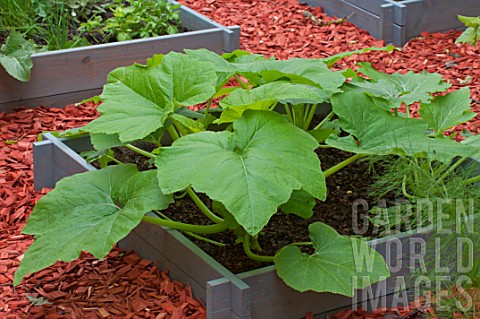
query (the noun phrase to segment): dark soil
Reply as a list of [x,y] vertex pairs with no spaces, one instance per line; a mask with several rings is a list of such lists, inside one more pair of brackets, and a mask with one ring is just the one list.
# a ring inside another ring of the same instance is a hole
[[[327,178],[327,185],[328,193],[326,202],[318,201],[314,209],[314,214],[312,218],[305,220],[295,215],[288,215],[280,212],[274,215],[268,224],[259,235],[259,242],[262,250],[259,254],[272,256],[284,246],[293,242],[302,242],[309,241],[308,225],[314,222],[319,221],[330,225],[343,235],[351,235],[375,237],[374,229],[369,226],[367,231],[361,233],[357,230],[362,227],[362,217],[368,212],[368,208],[361,205],[355,205],[358,209],[357,213],[352,212],[355,200],[364,200],[371,206],[377,203],[368,196],[369,186],[374,182],[374,176],[369,173],[369,163],[364,161],[357,161]],[[232,231],[204,236],[210,239],[225,244],[225,247],[217,246],[201,240],[189,238],[197,245],[232,272],[238,273],[260,268],[267,265],[252,260],[245,255],[241,244],[236,243],[236,236]],[[201,212],[189,197],[185,196],[182,200],[178,200],[162,212],[173,220],[187,223],[207,225],[212,223]],[[325,170],[353,155],[333,148],[331,149],[318,149],[318,154],[322,164],[322,169]],[[115,149],[115,157],[123,162],[136,163],[142,169],[149,169],[151,163],[144,157],[123,148]],[[199,194],[203,201],[211,208],[211,201],[203,194]],[[354,216],[359,221],[358,227],[354,228]],[[143,148],[147,146],[152,149],[153,145],[138,145]]]

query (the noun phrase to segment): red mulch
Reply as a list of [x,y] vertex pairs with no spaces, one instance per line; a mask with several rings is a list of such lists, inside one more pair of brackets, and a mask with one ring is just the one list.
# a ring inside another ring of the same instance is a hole
[[[16,288],[12,287],[13,274],[32,238],[19,233],[36,201],[45,193],[33,190],[33,181],[31,144],[42,131],[62,130],[83,125],[97,116],[94,104],[88,103],[77,107],[69,106],[63,109],[48,109],[40,107],[30,110],[21,110],[8,114],[0,113],[0,255],[0,318],[205,318],[205,308],[199,301],[192,298],[190,289],[177,282],[170,280],[165,272],[160,272],[149,262],[131,253],[127,254],[115,249],[101,262],[86,254],[72,263],[61,262],[28,278]],[[334,19],[323,14],[320,8],[314,9],[301,5],[295,0],[181,0],[182,3],[225,25],[241,25],[241,49],[283,59],[295,57],[326,57],[339,52],[374,46],[383,46],[384,42],[376,39],[349,23],[321,27],[313,24],[301,15],[306,9],[326,21]],[[472,111],[480,112],[480,52],[466,45],[455,45],[454,42],[460,31],[443,33],[423,34],[421,38],[412,40],[400,51],[390,52],[374,52],[341,60],[334,67],[341,70],[353,66],[358,61],[371,61],[375,68],[388,72],[423,71],[438,72],[457,89],[463,86],[469,86],[473,97]],[[356,311],[346,310],[332,317],[337,319],[360,318],[398,318],[415,313],[415,309],[389,309],[368,314],[361,310]],[[480,116],[462,127],[474,133],[480,132]],[[49,304],[37,305],[48,300]]]

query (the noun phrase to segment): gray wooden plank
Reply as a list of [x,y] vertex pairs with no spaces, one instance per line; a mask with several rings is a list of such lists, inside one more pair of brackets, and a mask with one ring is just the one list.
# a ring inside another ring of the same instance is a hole
[[48,187],[55,184],[53,177],[53,167],[54,163],[53,156],[53,143],[48,140],[37,142],[33,143],[33,151],[34,173],[34,187],[37,189],[41,189],[44,187]]
[[[89,135],[85,135],[85,136],[74,138],[60,138],[59,140],[64,144],[71,149],[77,154],[85,151],[89,151],[94,149],[93,146],[90,141],[90,137]],[[50,138],[50,136],[47,137]]]
[[393,41],[393,28],[392,30],[394,15],[394,6],[391,4],[382,4],[380,7],[378,38],[385,40],[388,43]]
[[[43,137],[45,141],[51,141],[53,150],[52,159],[53,166],[52,177],[43,179],[43,175],[40,171],[46,168],[41,165],[34,166],[34,185],[37,189],[45,188],[53,188],[58,180],[64,177],[96,169],[87,162],[75,152],[50,133],[45,133]],[[40,153],[34,153],[34,155],[37,159],[38,164],[41,160],[40,156],[49,154],[40,151]],[[34,152],[39,151],[39,149],[34,150]],[[35,177],[38,173],[39,178]]]
[[[353,11],[355,14],[349,18],[349,21],[353,23],[359,27],[368,31],[372,36],[377,37],[383,34],[388,37],[389,31],[384,29],[383,21],[381,21],[380,16],[373,13],[365,10],[355,5],[344,0],[333,1],[329,0],[315,0],[315,3],[323,8],[326,13],[332,16],[342,17],[350,15]],[[387,42],[391,41],[391,38],[384,38]]]
[[240,26],[231,26],[227,28],[232,32],[228,34],[224,32],[224,36],[223,51],[227,52],[231,52],[240,48],[240,42],[241,30]]
[[[366,30],[373,36],[386,41],[387,43],[392,42],[396,45],[403,46],[407,40],[419,36],[421,32],[427,31],[432,32],[440,32],[453,29],[463,29],[463,25],[457,18],[458,14],[470,16],[476,16],[480,15],[480,2],[477,0],[460,0],[453,2],[450,0],[404,0],[400,1],[392,0],[307,0],[306,3],[313,6],[322,6],[327,14],[339,17],[355,12],[355,16],[348,20],[360,27]],[[384,11],[388,3],[392,6],[388,9],[393,11],[393,25],[390,24],[391,15],[391,11]]]
[[222,52],[223,31],[219,29],[210,29],[185,33],[177,35],[171,35],[155,38],[135,40],[74,49],[63,50],[36,54],[32,57],[34,66],[32,70],[31,80],[25,83],[17,81],[8,75],[4,70],[0,70],[0,103],[26,100],[40,97],[101,88],[106,82],[107,74],[117,67],[131,64],[135,62],[145,63],[147,57],[151,57],[155,53],[167,53],[171,51],[180,51],[186,48],[206,48],[218,52]]
[[232,285],[231,281],[225,278],[214,280],[207,282],[207,299],[206,303],[207,313],[207,319],[223,319],[227,318],[236,319],[248,319],[252,317],[249,311],[240,315],[231,307],[235,300],[239,296],[235,296],[231,291]]
[[204,290],[206,287],[206,282],[214,279],[223,278],[223,274],[209,263],[202,255],[192,251],[190,247],[186,246],[175,238],[175,234],[158,226],[146,223],[141,223],[135,231],[138,236],[145,239],[145,241],[150,242],[156,247],[176,265],[176,269],[171,269],[171,275],[176,279],[183,277],[182,273],[188,274],[190,278],[194,278],[198,283],[202,285]]
[[459,0],[454,3],[449,0],[407,0],[399,2],[399,5],[404,7],[397,12],[403,11],[395,16],[395,24],[406,25],[406,38],[411,38],[417,36],[422,32],[426,31],[431,32],[436,32],[458,28],[462,28],[463,24],[458,20],[457,15],[461,15],[476,16],[480,15],[480,2],[473,0]]
[[346,0],[346,2],[356,6],[376,15],[380,16],[381,14],[381,6],[389,3],[384,0]]
[[231,309],[232,313],[237,317],[242,318],[250,318],[251,314],[251,290],[250,286],[235,276],[233,279],[229,279],[231,283]]
[[403,46],[409,40],[406,38],[405,31],[405,26],[400,26],[396,24],[394,24],[393,27],[392,42],[397,46]]
[[314,313],[320,313],[329,309],[344,307],[351,304],[351,299],[343,296],[333,294],[308,292],[301,293],[290,288],[283,281],[279,279],[274,270],[274,266],[271,266],[243,274],[237,275],[250,286],[252,291],[251,302],[251,308],[252,318],[273,319],[283,319],[300,318],[305,316],[306,312],[311,311]]
[[229,318],[231,310],[231,283],[229,279],[223,278],[218,279],[209,281],[206,285],[207,298],[205,303],[207,311],[207,318],[212,319],[217,319]]
[[16,109],[21,108],[31,108],[40,106],[49,107],[60,107],[62,108],[67,105],[76,103],[88,98],[92,97],[101,93],[101,87],[96,89],[70,92],[54,95],[37,97],[23,100],[19,100],[2,103],[0,103],[0,111],[5,112],[10,112]]

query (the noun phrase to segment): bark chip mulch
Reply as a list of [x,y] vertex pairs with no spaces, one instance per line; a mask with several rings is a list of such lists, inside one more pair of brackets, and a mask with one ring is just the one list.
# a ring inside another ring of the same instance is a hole
[[[48,109],[41,107],[30,110],[19,110],[10,114],[0,113],[0,318],[205,318],[205,307],[192,296],[189,288],[168,278],[166,272],[157,271],[151,264],[132,253],[126,253],[115,249],[102,261],[95,260],[88,253],[72,263],[60,262],[29,277],[18,287],[12,287],[13,275],[26,249],[32,242],[32,237],[21,234],[21,230],[36,201],[49,190],[37,191],[33,190],[33,176],[32,143],[42,131],[58,131],[86,124],[98,115],[94,104],[88,103],[77,107],[69,106],[63,109]],[[293,0],[181,0],[182,3],[224,25],[241,25],[241,48],[253,52],[284,59],[296,57],[320,58],[341,52],[373,46],[383,46],[385,42],[372,37],[349,22],[320,26],[313,23],[303,15],[305,10],[326,22],[337,19],[323,14],[321,8],[311,8]],[[388,73],[414,71],[439,72],[452,86],[452,91],[468,85],[472,94],[472,110],[480,113],[480,56],[478,50],[470,46],[453,44],[461,31],[452,31],[445,33],[424,33],[395,52],[373,52],[343,59],[334,65],[334,69],[354,68],[357,61],[369,61],[376,68]],[[419,309],[380,309],[373,313],[368,313],[362,310],[346,310],[331,317],[337,319],[360,318],[415,318]],[[480,115],[464,126],[455,128],[454,133],[464,128],[473,133],[480,133]]]
[[16,287],[12,287],[13,277],[25,250],[33,241],[31,236],[21,234],[21,230],[36,201],[49,190],[37,191],[33,189],[33,173],[32,142],[36,141],[40,133],[47,131],[59,131],[84,125],[98,116],[93,103],[87,103],[78,107],[68,106],[63,109],[51,109],[39,108],[19,111],[7,114],[0,112],[0,309],[0,319],[27,318],[44,318],[48,319],[73,318],[150,318],[154,319],[169,318],[205,318],[205,307],[200,301],[193,298],[190,287],[176,281],[171,281],[166,271],[161,272],[149,261],[141,258],[133,253],[127,253],[115,249],[103,260],[98,260],[87,254],[83,254],[78,260],[70,263],[60,262],[27,278],[22,284]]

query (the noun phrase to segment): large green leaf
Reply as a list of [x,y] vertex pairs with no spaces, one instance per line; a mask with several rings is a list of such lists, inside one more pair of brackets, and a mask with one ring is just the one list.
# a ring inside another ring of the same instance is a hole
[[90,133],[90,140],[92,144],[96,150],[103,150],[110,149],[110,148],[122,146],[125,143],[122,143],[119,139],[118,135],[114,134],[94,133]]
[[319,199],[325,199],[326,194],[325,181],[318,158],[314,151],[318,144],[309,134],[295,127],[279,114],[273,112],[247,110],[242,117],[233,123],[233,132],[203,132],[185,136],[175,141],[171,147],[162,148],[156,160],[159,182],[163,193],[172,193],[183,189],[190,185],[197,191],[205,193],[212,199],[220,202],[250,234],[255,235],[265,226],[272,215],[276,213],[279,206],[289,200],[293,190],[302,189]]
[[448,162],[457,155],[462,156],[469,156],[475,152],[474,147],[458,143],[445,137],[433,138],[428,136],[427,124],[425,120],[394,116],[389,111],[383,110],[375,106],[370,97],[362,93],[351,92],[335,95],[331,98],[333,110],[339,118],[342,129],[352,135],[341,137],[332,135],[325,141],[328,145],[351,152],[380,155],[397,154],[412,156],[417,155],[421,156],[426,155],[432,160],[436,159],[444,162]]
[[250,52],[244,50],[238,49],[232,52],[222,53],[222,58],[230,62],[235,63],[247,63],[255,61],[264,60],[274,59],[273,57],[269,58],[267,58],[264,56],[260,54],[253,54]]
[[168,116],[174,113],[176,109],[182,106],[192,105],[204,102],[215,93],[216,76],[213,65],[207,62],[203,62],[188,56],[173,52],[164,56],[160,64],[140,65],[134,65],[116,69],[109,74],[108,81],[101,96],[103,101],[102,105],[97,109],[103,114],[84,128],[93,133],[116,134],[123,143],[143,138],[163,127]]
[[411,72],[404,74],[397,73],[393,74],[388,74],[379,72],[372,68],[370,63],[359,63],[361,67],[357,71],[369,77],[372,81],[367,81],[358,77],[353,79],[351,85],[360,92],[363,92],[375,97],[383,98],[389,103],[385,103],[387,109],[399,108],[403,102],[407,105],[417,102],[429,103],[432,98],[431,93],[444,91],[450,87],[450,84],[444,82],[441,75],[434,73],[430,74],[425,72],[418,74]]
[[0,49],[0,63],[10,75],[18,80],[25,82],[30,80],[30,72],[33,66],[33,63],[31,57],[36,51],[34,46],[35,45],[28,41],[20,34],[16,32],[12,32],[7,39],[4,45]]
[[285,203],[278,208],[283,212],[287,214],[294,214],[305,219],[311,218],[313,214],[313,209],[316,204],[315,198],[307,192],[303,190],[294,190],[291,195],[290,199]]
[[335,72],[329,69],[321,60],[313,59],[302,59],[296,58],[288,60],[277,60],[267,59],[257,55],[250,55],[240,51],[235,54],[227,54],[222,57],[204,49],[198,50],[186,50],[187,54],[200,60],[210,62],[214,64],[218,73],[227,74],[226,77],[230,77],[237,73],[241,74],[250,79],[253,83],[260,84],[281,80],[288,80],[293,83],[313,85],[331,93],[338,92],[345,79],[341,72]]
[[186,54],[198,60],[212,63],[214,65],[217,76],[217,85],[216,87],[217,91],[223,87],[234,75],[236,71],[235,67],[231,63],[227,61],[221,56],[213,52],[206,49],[196,49],[198,50],[185,49]]
[[[330,292],[352,297],[356,289],[364,288],[366,282],[373,283],[388,278],[390,274],[382,256],[371,248],[363,240],[340,236],[333,228],[317,221],[309,226],[310,235],[315,251],[311,256],[302,252],[298,246],[287,246],[283,248],[276,254],[274,259],[278,276],[291,287],[302,292],[309,290],[320,292]],[[363,279],[369,276],[369,280]]]
[[58,260],[71,261],[77,258],[82,251],[89,251],[97,258],[102,258],[110,251],[114,244],[124,237],[135,227],[139,224],[144,214],[150,210],[165,209],[172,200],[172,196],[163,194],[160,190],[154,171],[138,172],[134,164],[109,167],[101,170],[84,173],[65,178],[58,182],[54,190],[38,201],[22,233],[35,235],[35,241],[28,249],[15,275],[15,285],[19,284],[25,275],[50,266]]
[[231,122],[240,117],[244,111],[248,109],[261,110],[267,110],[274,106],[277,102],[284,104],[288,103],[295,104],[305,104],[303,103],[316,104],[327,101],[332,95],[319,88],[307,85],[298,84],[294,84],[287,82],[276,82],[266,84],[251,90],[242,89],[238,89],[234,91],[220,102],[220,106],[224,109],[218,123],[224,123]]
[[197,49],[195,50],[187,49],[184,50],[187,55],[199,60],[212,63],[215,67],[216,72],[221,73],[231,73],[233,77],[233,75],[236,71],[236,67],[231,63],[225,59],[221,56],[209,50],[205,49]]
[[341,52],[332,56],[320,59],[325,64],[330,67],[340,60],[346,57],[349,57],[358,54],[363,54],[372,51],[385,51],[390,52],[394,50],[395,50],[395,46],[391,45],[389,45],[385,47],[373,47],[365,48],[357,50],[349,51],[345,52]]
[[475,117],[476,113],[470,111],[470,91],[468,87],[464,87],[454,92],[446,94],[445,96],[438,96],[429,104],[423,104],[422,102],[419,112],[420,116],[428,123],[429,128],[440,134],[445,130],[454,126],[468,121]]
[[293,83],[307,84],[317,86],[332,94],[341,90],[339,89],[346,80],[341,72],[335,72],[329,69],[322,61],[314,59],[305,59],[295,58],[293,59],[276,61],[272,60],[264,62],[251,63],[246,71],[251,72],[258,72],[266,82],[271,82],[286,78],[290,80]]

